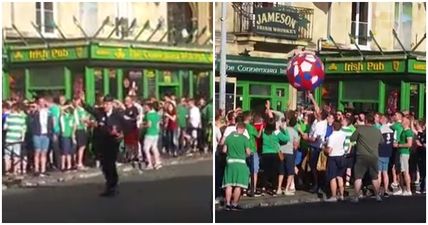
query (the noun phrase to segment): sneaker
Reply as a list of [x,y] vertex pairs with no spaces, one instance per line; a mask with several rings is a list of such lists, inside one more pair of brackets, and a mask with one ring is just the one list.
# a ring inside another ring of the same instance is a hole
[[276,193],[276,195],[280,195],[284,193],[283,192],[282,190],[277,190]]
[[420,190],[416,190],[415,193],[417,194],[421,194],[421,191]]
[[289,192],[291,192],[295,193],[296,191],[296,189],[294,187],[293,189],[289,189]]
[[284,195],[289,196],[294,196],[295,194],[295,192],[287,191],[286,192],[285,190]]
[[149,170],[153,170],[154,169],[152,165],[149,165],[144,169]]
[[357,197],[352,197],[351,199],[350,197],[350,202],[353,203],[359,203],[359,198]]
[[384,192],[383,197],[385,198],[389,198],[391,194],[390,192]]
[[254,197],[258,197],[262,196],[262,192],[260,190],[256,190],[254,193]]
[[422,194],[426,194],[426,190],[424,190],[423,189]]
[[338,196],[338,199],[337,197],[338,201],[344,201],[344,196],[342,195],[343,196]]
[[232,208],[231,207],[232,211],[240,211],[244,209],[242,207],[238,205],[234,206],[233,205],[231,206]]
[[378,202],[382,202],[383,201],[380,195],[377,195],[376,198],[377,203]]
[[404,191],[402,194],[402,196],[412,196],[412,192],[410,191]]
[[393,192],[394,197],[395,196],[404,194],[403,193],[401,189],[395,192]]
[[117,189],[115,188],[111,189],[107,189],[99,195],[101,196],[99,197],[113,197],[117,195],[119,193]]
[[335,197],[330,197],[330,198],[323,200],[326,202],[337,202],[337,198]]
[[392,183],[391,186],[393,188],[398,188],[399,187],[398,183]]
[[226,205],[225,208],[226,211],[231,211],[232,210],[232,206],[230,205]]
[[348,180],[345,185],[346,187],[350,187],[350,182]]
[[159,165],[155,165],[155,169],[158,170],[163,167],[162,166],[161,164],[157,164]]

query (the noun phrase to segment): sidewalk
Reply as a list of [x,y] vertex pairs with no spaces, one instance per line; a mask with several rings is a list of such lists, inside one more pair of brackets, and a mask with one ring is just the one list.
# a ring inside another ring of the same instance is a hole
[[[53,185],[64,182],[69,182],[73,180],[93,178],[102,175],[100,168],[88,168],[85,170],[79,171],[65,172],[48,172],[50,176],[44,177],[35,177],[31,175],[27,175],[15,178],[9,177],[3,177],[2,179],[3,183],[2,188],[4,190],[11,188],[46,186]],[[186,164],[193,163],[200,161],[208,160],[212,160],[212,154],[197,154],[190,156],[182,156],[175,158],[167,158],[163,159],[163,166],[166,167],[172,165]],[[142,174],[147,171],[134,169],[130,164],[118,164],[118,174]]]
[[[323,199],[316,194],[311,193],[303,191],[296,191],[296,194],[293,196],[288,196],[282,195],[274,196],[268,195],[257,197],[242,197],[239,203],[240,206],[245,209],[249,208],[262,207],[269,207],[287,205],[302,203],[306,203],[321,202]],[[216,205],[216,210],[222,210],[224,206]]]

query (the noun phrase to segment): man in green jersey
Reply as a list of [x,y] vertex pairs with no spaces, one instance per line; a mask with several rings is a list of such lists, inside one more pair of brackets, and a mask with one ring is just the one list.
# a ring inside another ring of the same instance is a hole
[[[392,171],[392,177],[393,181],[391,185],[394,188],[398,188],[399,185],[400,173],[397,168],[399,164],[399,153],[398,148],[394,147],[392,156],[390,160],[391,161]],[[391,128],[394,132],[394,140],[397,142],[403,130],[402,122],[403,114],[400,112],[396,112],[393,119],[394,119],[394,123],[391,127]]]
[[223,188],[225,188],[226,210],[238,210],[242,209],[238,205],[239,200],[241,195],[241,189],[244,188],[244,189],[248,187],[249,170],[246,164],[246,157],[249,156],[251,151],[249,146],[250,146],[248,138],[243,135],[246,127],[244,123],[238,123],[236,127],[237,130],[229,135],[225,140],[225,144],[223,150],[223,152],[227,154],[227,163],[225,169],[223,181]]
[[394,192],[394,195],[412,196],[411,187],[411,181],[409,171],[409,165],[410,149],[413,143],[413,133],[410,127],[410,118],[406,116],[402,120],[403,131],[400,134],[398,142],[394,146],[398,148],[399,156],[399,168],[397,168],[400,173],[400,190]]

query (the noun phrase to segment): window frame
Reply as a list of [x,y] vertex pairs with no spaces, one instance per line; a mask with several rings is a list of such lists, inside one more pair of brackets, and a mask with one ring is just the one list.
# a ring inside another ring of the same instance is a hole
[[[358,5],[357,6],[355,17],[355,21],[352,20],[352,5],[351,8],[351,35],[353,31],[352,28],[352,23],[355,22],[355,33],[359,35],[359,30],[360,16],[359,12],[360,6],[362,2],[354,2]],[[367,15],[368,15],[367,22],[367,38],[369,35],[369,31],[371,30],[372,22],[372,7],[371,2],[363,2],[368,4]],[[355,41],[358,46],[361,50],[371,50],[370,44],[371,46],[371,41],[368,37],[367,39],[367,43],[366,45],[362,45],[358,43],[358,37],[355,37]],[[355,45],[351,45],[352,50],[353,49],[357,49]]]
[[[46,32],[45,21],[45,10],[44,3],[49,3],[47,2],[34,2],[36,3],[35,10],[36,18],[36,22],[37,24],[37,16],[39,12],[40,14],[40,24],[38,24],[36,25],[40,26],[40,31],[44,37],[52,37],[50,38],[58,37],[58,32],[56,28],[54,26],[53,28],[53,32]],[[53,19],[54,23],[56,23],[58,16],[58,7],[56,3],[57,2],[49,2],[52,3],[52,7]],[[37,7],[37,3],[40,3],[40,9],[38,13]]]

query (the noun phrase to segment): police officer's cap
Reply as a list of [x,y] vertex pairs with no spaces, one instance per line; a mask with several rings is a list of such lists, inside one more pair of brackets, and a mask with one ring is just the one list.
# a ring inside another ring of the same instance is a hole
[[104,96],[103,101],[106,102],[113,102],[114,100],[115,99],[111,96],[109,95],[105,95],[107,96]]

